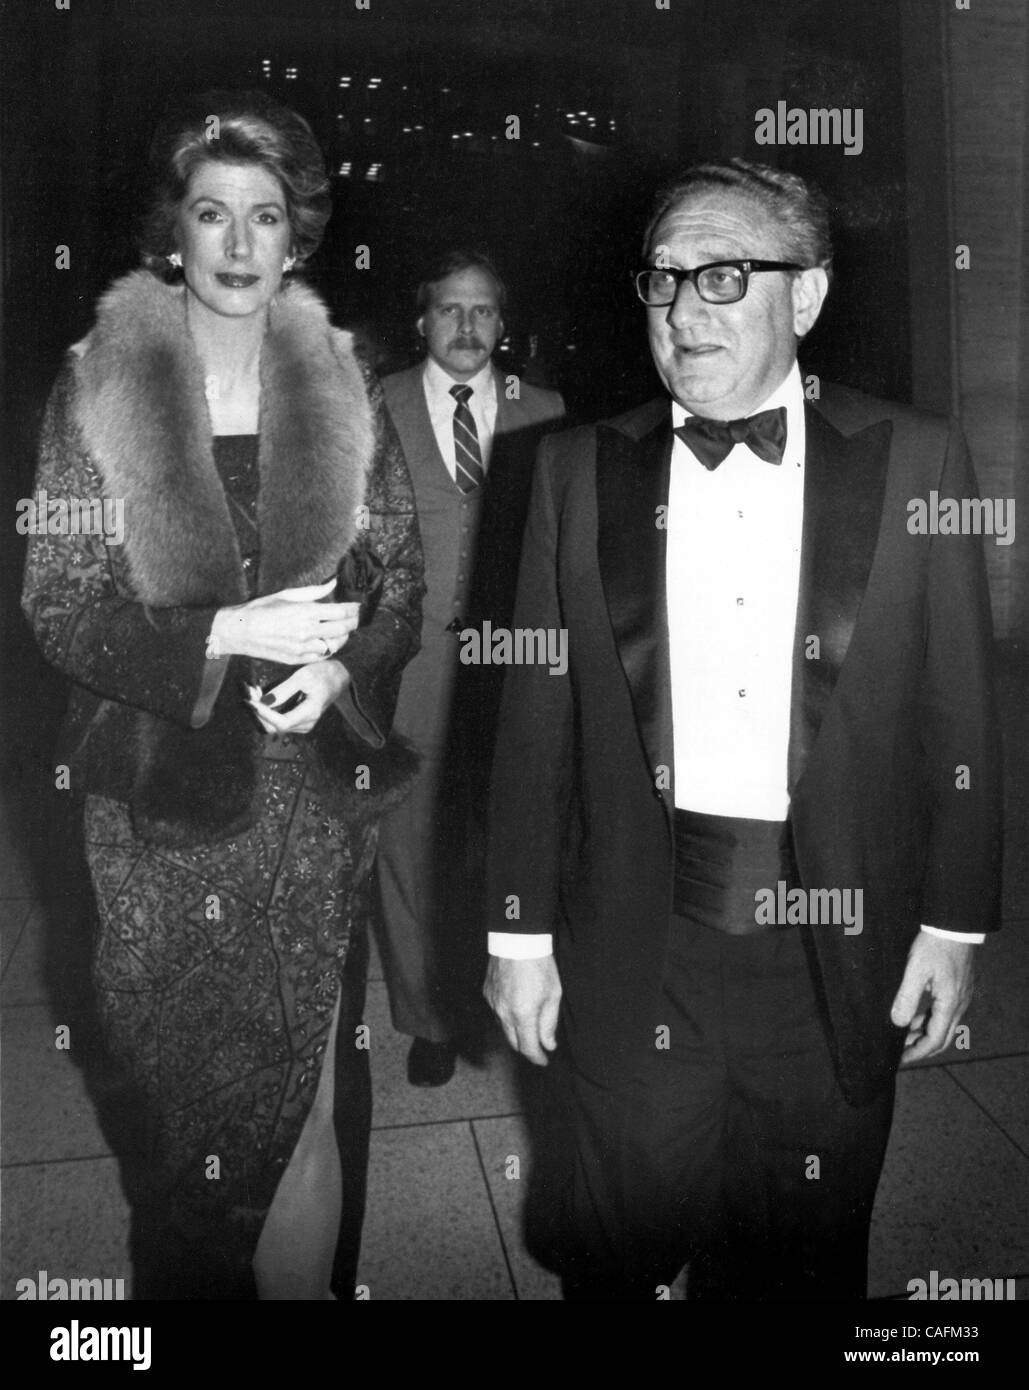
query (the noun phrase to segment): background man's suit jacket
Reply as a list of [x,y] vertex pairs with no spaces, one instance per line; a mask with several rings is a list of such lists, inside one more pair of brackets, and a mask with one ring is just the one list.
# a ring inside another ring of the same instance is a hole
[[[921,922],[959,930],[990,929],[996,925],[999,891],[1000,797],[990,670],[992,632],[980,538],[972,536],[911,536],[906,529],[911,498],[974,496],[975,485],[961,433],[944,420],[823,384],[821,401],[807,404],[803,543],[793,671],[789,782],[795,851],[804,887],[864,889],[864,931],[848,936],[837,926],[803,927],[841,1084],[855,1103],[873,1095],[895,1067],[904,1036],[888,1019],[909,946]],[[667,497],[672,438],[669,401],[664,398],[606,423],[553,436],[543,443],[527,527],[514,624],[568,628],[570,672],[562,679],[538,667],[512,667],[505,687],[491,791],[490,929],[555,932],[565,1040],[577,1065],[605,1085],[624,1076],[640,1046],[654,1046],[671,898],[673,791],[660,789],[659,767],[673,768],[665,583],[665,531],[654,522]],[[820,659],[804,657],[809,633],[820,637]],[[958,766],[970,768],[970,789],[958,790]]]
[[[382,380],[386,403],[406,456],[418,507],[428,590],[423,604],[422,648],[405,672],[394,726],[426,753],[443,757],[452,734],[466,757],[475,750],[490,759],[503,671],[494,667],[459,667],[459,638],[446,627],[454,618],[452,578],[443,574],[449,549],[456,552],[452,520],[432,507],[432,487],[445,486],[457,492],[439,450],[430,419],[423,386],[423,363]],[[519,382],[519,399],[507,399],[507,377],[494,367],[498,408],[493,443],[481,496],[475,562],[469,585],[466,609],[460,616],[465,626],[479,627],[484,619],[505,627],[510,624],[535,456],[542,434],[558,426],[565,412],[560,395]]]

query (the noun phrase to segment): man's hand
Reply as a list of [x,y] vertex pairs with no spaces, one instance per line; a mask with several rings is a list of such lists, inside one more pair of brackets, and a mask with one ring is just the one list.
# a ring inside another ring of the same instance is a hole
[[974,944],[948,940],[920,930],[911,947],[901,985],[892,1005],[891,1020],[895,1025],[908,1028],[901,1066],[939,1054],[952,1043],[956,1030],[972,996]]
[[510,959],[491,956],[483,991],[484,997],[496,1015],[511,1046],[536,1065],[547,1065],[547,1053],[556,1049],[556,1031],[562,988],[553,955],[531,959]]

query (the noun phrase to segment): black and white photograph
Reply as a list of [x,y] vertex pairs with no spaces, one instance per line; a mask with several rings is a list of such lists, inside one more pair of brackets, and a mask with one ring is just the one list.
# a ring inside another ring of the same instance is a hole
[[685,1303],[671,1335],[766,1366],[770,1338],[828,1369],[855,1363],[1007,1365],[1029,1277],[1029,7],[1008,0],[2,0],[0,168],[3,484],[0,842],[0,1295],[26,1366],[115,1361],[160,1374],[215,1366],[189,1345],[196,1329],[260,1330],[255,1301]]

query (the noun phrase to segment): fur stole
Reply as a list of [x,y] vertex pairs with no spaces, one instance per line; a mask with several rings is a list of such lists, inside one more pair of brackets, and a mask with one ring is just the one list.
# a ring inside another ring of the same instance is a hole
[[[147,607],[216,607],[245,601],[247,590],[239,547],[214,459],[203,372],[186,324],[184,293],[140,270],[115,283],[99,303],[95,328],[77,351],[74,417],[108,496],[124,500],[125,536],[117,562],[119,587]],[[260,594],[328,580],[359,532],[355,510],[362,502],[376,444],[376,423],[349,335],[332,328],[323,302],[309,288],[293,282],[273,300],[261,353],[259,470]],[[210,720],[192,731],[142,712],[138,716],[132,808],[137,831],[146,839],[169,845],[195,844],[236,834],[254,821],[255,751],[261,736],[239,701],[239,679],[250,678],[249,661],[232,657]],[[322,723],[339,735],[342,721],[328,712]]]

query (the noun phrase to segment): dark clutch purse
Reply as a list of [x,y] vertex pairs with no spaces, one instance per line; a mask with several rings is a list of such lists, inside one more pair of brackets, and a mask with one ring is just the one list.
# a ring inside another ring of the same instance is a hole
[[329,601],[362,604],[358,625],[363,626],[370,622],[377,608],[383,584],[384,566],[374,549],[369,538],[362,534],[355,540],[337,568],[335,589]]

